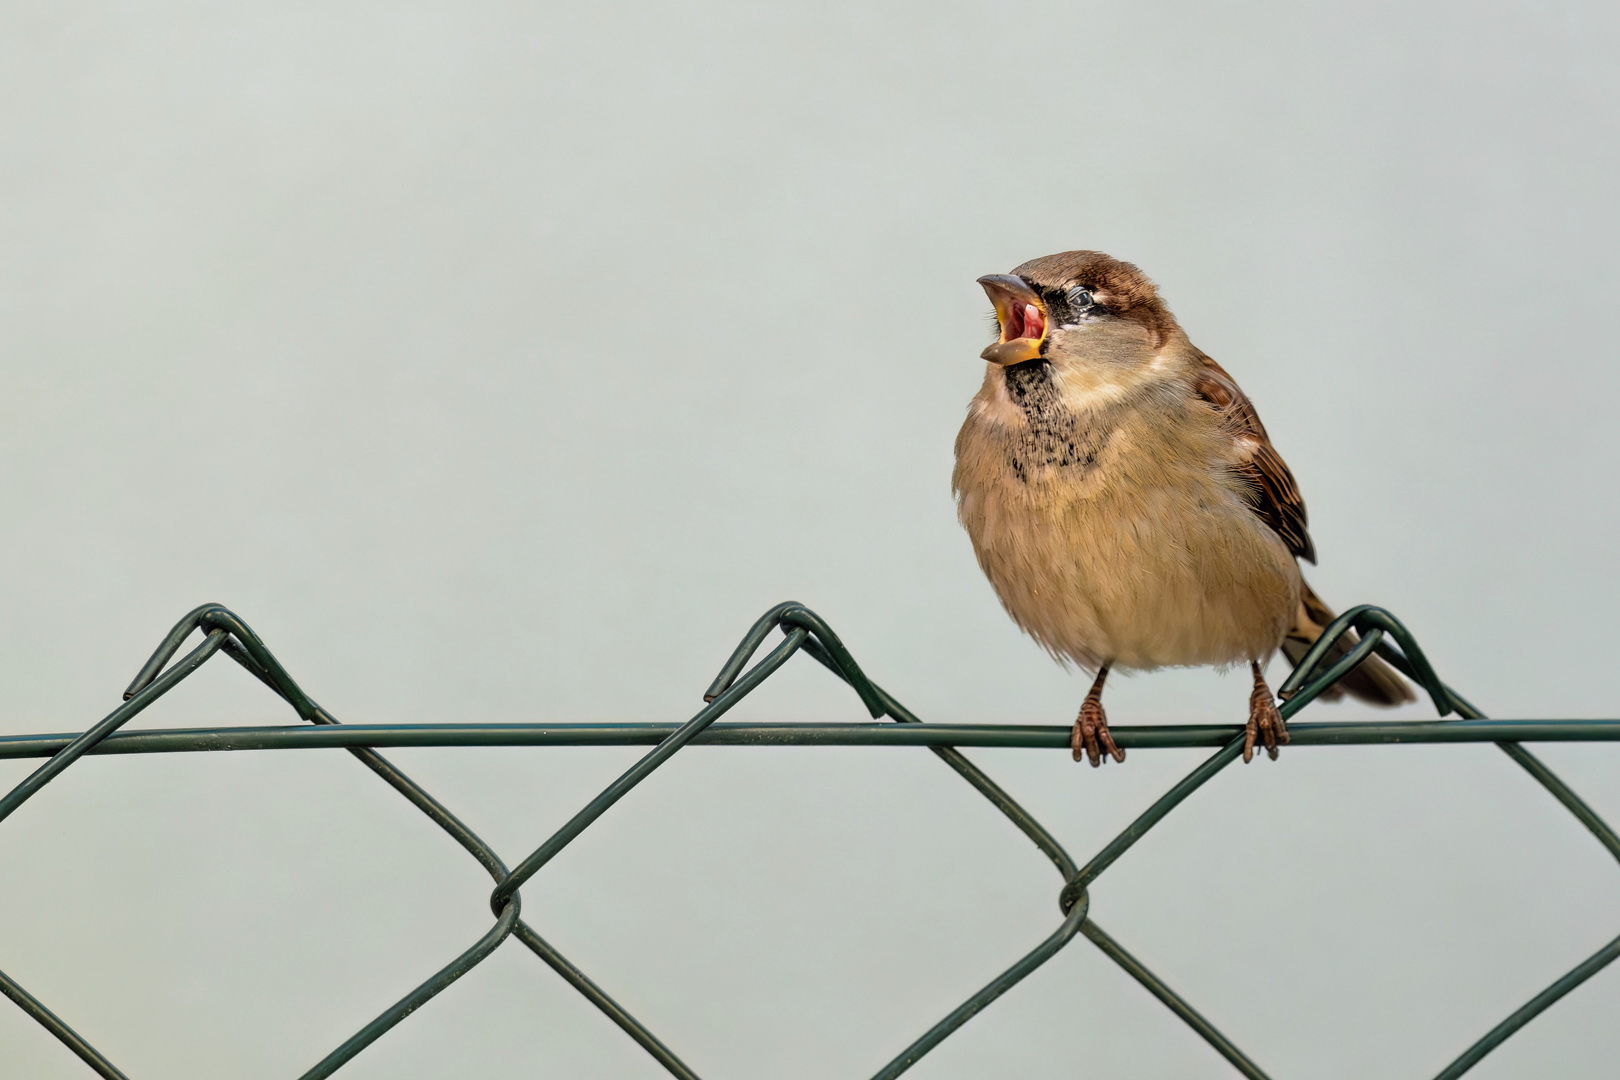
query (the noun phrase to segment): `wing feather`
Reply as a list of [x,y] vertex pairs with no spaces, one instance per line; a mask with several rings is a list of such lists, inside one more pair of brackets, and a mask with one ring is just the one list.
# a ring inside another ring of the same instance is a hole
[[1306,507],[1291,471],[1272,445],[1253,405],[1229,374],[1207,355],[1195,350],[1200,365],[1195,382],[1195,393],[1223,414],[1230,424],[1231,435],[1238,457],[1231,469],[1244,488],[1257,515],[1276,532],[1294,555],[1313,563],[1317,560],[1309,532]]

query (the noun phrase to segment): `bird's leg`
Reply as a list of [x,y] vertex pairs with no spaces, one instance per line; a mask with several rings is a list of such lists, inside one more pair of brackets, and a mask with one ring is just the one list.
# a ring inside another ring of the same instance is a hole
[[1264,679],[1260,665],[1257,661],[1251,661],[1254,684],[1251,695],[1249,715],[1246,728],[1243,758],[1246,763],[1252,760],[1256,743],[1260,742],[1271,759],[1275,760],[1278,755],[1278,745],[1289,743],[1289,735],[1274,698]]
[[1093,767],[1097,767],[1110,755],[1119,763],[1125,760],[1125,751],[1117,746],[1112,739],[1100,698],[1109,669],[1107,664],[1100,669],[1090,690],[1081,707],[1071,735],[1071,746],[1074,760],[1079,762],[1084,752]]

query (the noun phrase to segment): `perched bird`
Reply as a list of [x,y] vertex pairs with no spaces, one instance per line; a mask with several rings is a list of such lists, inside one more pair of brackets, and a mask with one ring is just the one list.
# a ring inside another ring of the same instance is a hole
[[[1125,760],[1109,730],[1100,697],[1109,671],[1249,663],[1253,678],[1243,760],[1251,761],[1257,742],[1274,758],[1289,736],[1262,669],[1279,647],[1296,664],[1334,616],[1303,580],[1296,558],[1316,561],[1303,502],[1288,467],[1273,447],[1251,402],[1223,368],[1194,346],[1141,270],[1096,251],[1071,251],[1026,262],[1011,273],[978,278],[994,305],[1000,333],[982,354],[988,369],[957,439],[953,490],[979,562],[1012,620],[1056,658],[1096,674],[1072,731],[1073,758]],[[1414,700],[1409,684],[1377,657],[1368,657],[1323,698],[1351,695],[1380,706]],[[1338,645],[1329,660],[1347,653],[1354,640]]]

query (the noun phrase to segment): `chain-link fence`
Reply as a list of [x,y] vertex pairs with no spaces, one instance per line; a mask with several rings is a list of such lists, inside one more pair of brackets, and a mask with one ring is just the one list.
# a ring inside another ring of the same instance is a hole
[[[1042,825],[961,753],[960,747],[1068,748],[1067,726],[925,725],[866,676],[827,624],[803,605],[785,602],[766,613],[750,629],[705,693],[706,706],[685,724],[477,725],[342,725],[303,692],[254,632],[235,614],[219,605],[200,606],[173,628],[125,692],[125,704],[80,735],[27,735],[0,738],[0,757],[47,757],[46,762],[0,800],[0,822],[84,754],[344,747],[456,840],[493,877],[492,926],[477,942],[301,1075],[301,1080],[330,1077],[362,1050],[514,937],[600,1009],[676,1078],[697,1080],[697,1073],[520,917],[520,888],[625,794],[687,744],[926,746],[1008,817],[1054,865],[1064,881],[1058,898],[1062,921],[1044,941],[924,1033],[872,1076],[876,1080],[895,1078],[1081,933],[1182,1019],[1243,1076],[1264,1080],[1268,1074],[1090,918],[1089,886],[1168,813],[1242,754],[1243,729],[1214,725],[1113,728],[1121,747],[1215,747],[1217,752],[1170,789],[1092,859],[1079,867]],[[1366,656],[1375,651],[1425,688],[1441,718],[1455,713],[1461,720],[1393,723],[1293,724],[1293,745],[1493,741],[1564,805],[1619,860],[1620,838],[1520,742],[1620,739],[1620,720],[1493,722],[1439,680],[1414,639],[1391,613],[1364,605],[1339,616],[1280,689],[1283,717],[1292,717]],[[512,869],[449,810],[376,751],[385,746],[588,745],[652,744],[654,748]],[[117,729],[222,651],[283,697],[309,726],[164,730],[116,734]],[[716,724],[720,717],[802,650],[853,688],[876,724]],[[1458,1078],[1525,1024],[1620,955],[1619,936],[1508,1016],[1437,1074],[1436,1080]],[[0,989],[103,1078],[125,1080],[127,1075],[34,996],[0,970]],[[1356,642],[1347,655],[1327,666],[1328,648],[1341,638]],[[169,663],[193,631],[202,631],[203,641],[178,661]],[[747,666],[774,629],[785,635],[761,660]]]

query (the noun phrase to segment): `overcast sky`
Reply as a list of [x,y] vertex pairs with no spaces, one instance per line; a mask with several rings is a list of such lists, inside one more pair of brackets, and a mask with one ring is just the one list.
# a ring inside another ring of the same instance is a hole
[[[988,306],[973,279],[1061,249],[1099,248],[1144,267],[1190,334],[1247,389],[1305,492],[1320,562],[1308,578],[1330,604],[1383,603],[1407,621],[1444,677],[1494,717],[1615,716],[1617,365],[1619,15],[1599,2],[1130,3],[259,3],[0,7],[0,658],[0,734],[79,730],[103,716],[169,625],[204,600],[235,608],[331,713],[348,722],[683,720],[747,624],[778,600],[801,599],[830,620],[868,672],[927,721],[1069,723],[1085,690],[1010,624],[978,571],[948,494],[952,439],[981,375]],[[709,1080],[864,1078],[1057,925],[1058,875],[994,810],[923,750],[684,750],[524,889],[526,917]],[[1424,1078],[1620,929],[1620,874],[1586,832],[1494,747],[1290,748],[1279,762],[1231,768],[1092,888],[1095,917],[1278,1079]],[[488,928],[487,877],[393,792],[338,751],[83,760],[0,827],[0,964],[135,1078],[294,1078]],[[1226,1078],[1232,1070],[1089,943],[1079,940],[915,1068],[916,1078]],[[345,1080],[529,1076],[654,1079],[663,1071],[523,948],[513,942],[341,1072]],[[391,754],[515,863],[638,755],[636,749],[420,750]],[[1204,754],[1134,751],[1125,767],[1078,768],[1055,750],[973,753],[1083,861]],[[1620,1049],[1620,971],[1609,970],[1515,1037],[1472,1075],[1608,1078]],[[1164,672],[1109,684],[1114,724],[1243,721],[1247,676]],[[293,722],[264,689],[222,658],[138,720],[136,727]],[[858,721],[859,701],[801,658],[732,718]],[[6,1075],[77,1080],[89,1071],[18,1010],[0,1002]],[[1610,820],[1620,819],[1620,750],[1565,744],[1542,755]],[[1322,706],[1308,720],[1371,716],[1359,705]],[[38,763],[0,760],[7,788]]]

